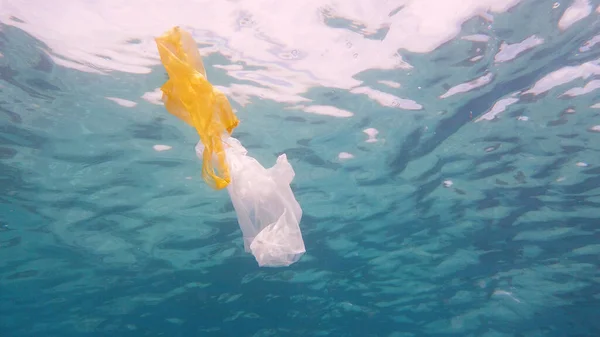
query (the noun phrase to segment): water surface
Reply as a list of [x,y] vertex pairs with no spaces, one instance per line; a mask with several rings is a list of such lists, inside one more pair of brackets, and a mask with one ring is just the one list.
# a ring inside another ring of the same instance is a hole
[[[600,336],[600,226],[600,26],[598,1],[471,0],[341,1],[139,1],[0,1],[0,336],[438,336]],[[166,79],[153,39],[176,24],[191,32],[198,43],[210,81],[227,94],[241,122],[234,134],[264,166],[271,166],[279,154],[286,153],[296,172],[292,187],[305,213],[301,225],[308,253],[289,268],[259,268],[251,255],[244,253],[241,235],[227,192],[210,190],[203,182],[193,148],[198,139],[195,131],[165,111],[158,89]]]

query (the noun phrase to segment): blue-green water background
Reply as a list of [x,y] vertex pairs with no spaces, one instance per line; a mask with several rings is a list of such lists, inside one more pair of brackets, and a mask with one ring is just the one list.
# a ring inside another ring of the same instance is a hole
[[[259,268],[251,255],[244,253],[239,228],[227,192],[210,190],[200,179],[200,164],[192,150],[198,138],[194,131],[160,107],[139,98],[165,82],[164,70],[157,64],[149,75],[118,72],[101,75],[63,67],[48,57],[46,44],[19,28],[17,16],[0,24],[0,288],[0,336],[489,336],[600,336],[600,159],[600,134],[592,128],[600,123],[599,90],[567,98],[562,93],[600,78],[600,46],[589,43],[600,31],[597,3],[591,2],[593,12],[564,31],[556,26],[569,2],[553,10],[551,1],[525,1],[495,18],[492,40],[477,43],[460,37],[489,32],[486,20],[477,16],[464,23],[457,37],[428,54],[401,52],[414,69],[368,70],[353,76],[368,87],[417,101],[423,108],[415,110],[386,106],[345,89],[314,86],[301,95],[317,104],[334,106],[354,113],[349,119],[311,114],[265,97],[253,96],[245,107],[231,100],[242,123],[233,133],[264,166],[272,166],[278,153],[286,153],[296,172],[292,187],[304,212],[301,224],[307,252],[298,263],[282,269]],[[583,67],[582,73],[538,95],[522,94],[546,76],[566,67]],[[502,64],[493,60],[502,43],[519,43],[534,34],[545,42]],[[217,52],[204,57],[210,81],[225,88],[237,80],[213,64],[228,65],[228,57]],[[493,73],[491,83],[441,99],[450,88]],[[475,122],[501,99],[519,98],[493,119]],[[121,106],[105,97],[118,97],[139,103],[134,107]],[[378,142],[367,142],[366,127],[378,129]],[[380,84],[380,79],[402,83],[398,89]],[[168,152],[152,150],[157,143],[172,146]],[[354,159],[338,158],[340,152],[352,152]],[[468,61],[476,54],[484,56],[477,62]]]

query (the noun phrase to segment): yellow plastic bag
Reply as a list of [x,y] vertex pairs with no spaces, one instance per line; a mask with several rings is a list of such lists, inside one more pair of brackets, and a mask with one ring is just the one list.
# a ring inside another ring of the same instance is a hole
[[205,70],[197,48],[190,34],[176,27],[156,40],[162,61],[169,75],[169,79],[161,88],[166,109],[171,113],[197,129],[200,139],[195,149],[199,158],[203,160],[203,179],[217,190],[226,187],[233,204],[243,236],[245,251],[252,253],[260,266],[276,267],[287,266],[299,260],[306,250],[299,225],[302,215],[302,210],[291,189],[290,185],[295,173],[285,154],[280,155],[273,167],[266,169],[255,159],[247,155],[247,151],[238,140],[231,136],[232,131],[239,123],[226,97],[208,82]]
[[221,138],[224,134],[230,135],[239,122],[232,109],[228,100],[224,94],[212,86],[207,79],[206,74],[201,57],[194,41],[189,33],[176,27],[156,39],[161,60],[170,78],[161,88],[163,94],[162,98],[166,108],[170,113],[178,117],[196,129],[204,146],[202,177],[212,187],[216,189],[225,188],[231,181],[229,170],[226,164],[225,152]]

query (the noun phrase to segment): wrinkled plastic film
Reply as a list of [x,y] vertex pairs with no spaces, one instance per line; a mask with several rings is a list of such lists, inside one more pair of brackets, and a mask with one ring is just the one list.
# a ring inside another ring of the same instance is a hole
[[[291,189],[290,185],[295,173],[285,154],[279,156],[274,166],[268,169],[264,168],[257,160],[247,155],[247,151],[238,140],[233,137],[229,137],[224,141],[226,145],[226,152],[232,180],[227,189],[233,204],[243,236],[244,246],[246,252],[252,253],[260,266],[278,267],[287,266],[297,261],[306,252],[299,224],[302,216],[302,210]],[[198,143],[196,151],[199,158],[204,157],[202,144]]]
[[248,155],[247,151],[238,140],[230,136],[239,122],[232,110],[229,102],[225,95],[211,85],[207,78],[203,63],[195,43],[189,33],[175,27],[156,40],[162,62],[169,76],[169,80],[161,87],[163,94],[163,101],[167,110],[197,130],[200,140],[196,146],[196,154],[202,161],[202,175],[204,180],[215,189],[226,188],[233,204],[243,236],[245,251],[253,254],[259,265],[273,267],[287,266],[297,261],[306,252],[299,224],[302,217],[302,210],[291,189],[290,185],[295,173],[285,154],[280,155],[273,167],[266,169],[257,161]]
[[[170,78],[161,88],[163,94],[162,98],[166,108],[169,112],[183,120],[188,124],[195,127],[205,148],[202,171],[202,177],[210,186],[216,189],[221,189],[227,186],[231,181],[229,171],[226,162],[225,153],[221,139],[224,134],[230,135],[239,122],[232,109],[226,96],[208,82],[204,66],[195,43],[190,34],[176,27],[156,39],[161,60]],[[218,160],[212,161],[213,155]]]

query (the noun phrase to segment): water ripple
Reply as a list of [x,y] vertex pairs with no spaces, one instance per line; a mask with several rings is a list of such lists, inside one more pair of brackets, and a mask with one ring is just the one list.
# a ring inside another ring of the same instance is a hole
[[[325,2],[314,0],[292,4],[256,1],[202,3],[155,1],[151,6],[134,1],[116,6],[105,1],[73,3],[27,0],[4,3],[0,19],[0,296],[1,329],[11,336],[52,335],[212,335],[293,336],[297,335],[376,336],[537,336],[598,335],[595,304],[600,300],[598,242],[600,102],[599,2],[588,0],[550,2],[508,0],[452,1]],[[301,225],[308,253],[297,264],[285,269],[259,269],[244,249],[234,210],[225,191],[213,191],[202,183],[200,165],[193,150],[198,135],[164,111],[157,88],[166,80],[152,39],[176,23],[192,32],[205,59],[209,79],[229,97],[241,122],[235,134],[255,158],[269,167],[280,153],[286,153],[296,172],[292,187],[304,212]]]

